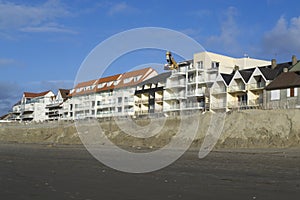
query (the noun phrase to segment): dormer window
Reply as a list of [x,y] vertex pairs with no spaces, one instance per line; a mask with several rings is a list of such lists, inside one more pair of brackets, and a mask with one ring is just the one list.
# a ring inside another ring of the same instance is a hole
[[136,82],[139,81],[142,76],[140,75],[139,76],[135,76],[133,79],[135,83]]
[[102,83],[98,84],[97,88],[103,88],[104,87],[106,83]]
[[134,78],[132,77],[124,79],[124,84],[131,82],[131,80]]
[[113,81],[111,81],[107,83],[107,86],[111,86],[113,83]]

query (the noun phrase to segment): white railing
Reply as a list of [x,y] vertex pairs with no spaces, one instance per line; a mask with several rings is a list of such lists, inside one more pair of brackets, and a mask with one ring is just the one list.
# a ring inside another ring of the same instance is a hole
[[266,85],[266,83],[264,82],[256,82],[258,83],[254,83],[248,84],[248,89],[251,89],[249,90],[254,89],[263,89]]
[[233,92],[244,91],[245,89],[245,85],[237,85],[235,86],[230,86],[228,90],[230,91],[228,92]]
[[248,105],[247,101],[229,101],[228,103],[228,107],[233,108],[237,108],[244,107],[248,106]]

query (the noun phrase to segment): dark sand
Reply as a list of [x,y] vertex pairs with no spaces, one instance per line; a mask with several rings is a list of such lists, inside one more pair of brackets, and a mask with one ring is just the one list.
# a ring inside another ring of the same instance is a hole
[[188,151],[184,156],[168,167],[155,172],[144,174],[129,174],[116,171],[105,166],[96,160],[81,146],[61,146],[51,147],[44,145],[0,144],[0,200],[13,199],[37,199],[41,200],[48,199],[80,199],[84,200],[105,199],[135,199],[142,200],[147,199],[151,200],[168,199],[239,199],[259,199],[300,199],[300,149],[244,150],[219,150],[211,153],[204,159],[198,159],[196,151]]

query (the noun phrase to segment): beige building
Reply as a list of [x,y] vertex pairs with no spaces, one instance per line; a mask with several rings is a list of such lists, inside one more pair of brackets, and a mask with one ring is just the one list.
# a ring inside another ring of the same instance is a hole
[[[175,70],[172,70],[172,75],[167,79],[164,100],[164,112],[169,113],[176,113],[184,111],[194,111],[198,110],[202,111],[206,111],[210,110],[211,102],[210,97],[210,89],[220,73],[232,73],[234,69],[246,69],[255,66],[262,66],[269,65],[271,61],[260,60],[247,57],[241,58],[235,58],[214,53],[208,52],[195,53],[192,60],[179,63],[179,69]],[[232,87],[236,83],[232,83]]]

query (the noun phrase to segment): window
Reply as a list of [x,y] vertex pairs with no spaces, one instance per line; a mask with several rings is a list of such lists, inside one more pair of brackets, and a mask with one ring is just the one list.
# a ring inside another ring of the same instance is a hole
[[100,83],[100,85],[99,83],[97,87],[99,88],[103,88],[104,87],[106,83]]
[[271,100],[279,100],[280,98],[280,90],[271,90]]
[[287,88],[287,97],[296,97],[298,92],[298,89],[296,88]]
[[118,103],[122,103],[122,97],[118,97]]
[[135,82],[139,81],[142,76],[143,75],[138,75],[140,76],[136,76],[133,78],[134,82]]
[[202,69],[203,69],[203,61],[198,61],[197,64],[197,68]]
[[128,83],[132,81],[133,77],[128,78],[124,79],[124,84]]
[[113,81],[111,81],[107,83],[107,85],[108,87],[112,85],[113,83]]
[[122,107],[117,107],[117,112],[120,112],[118,113],[122,112]]
[[219,67],[219,62],[217,62],[213,61],[211,67],[211,68],[215,69]]

